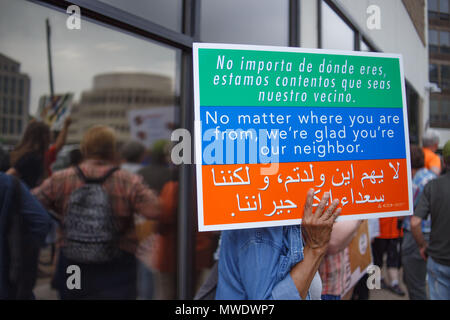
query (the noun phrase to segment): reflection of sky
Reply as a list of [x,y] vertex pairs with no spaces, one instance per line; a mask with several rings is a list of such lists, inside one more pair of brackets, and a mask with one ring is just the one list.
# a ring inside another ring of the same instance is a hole
[[323,1],[322,12],[323,16],[322,21],[322,47],[325,49],[350,50],[354,50],[354,33],[350,27],[325,3]]
[[77,100],[81,92],[91,88],[93,77],[100,73],[119,71],[146,72],[162,74],[174,78],[176,73],[176,51],[156,44],[147,40],[142,40],[132,36],[83,20],[81,24],[81,30],[70,30],[66,28],[66,14],[24,1],[12,0],[0,0],[0,52],[21,64],[21,72],[28,74],[31,79],[30,113],[34,114],[37,109],[39,97],[44,94],[49,94],[49,87],[47,57],[45,34],[45,19],[49,17],[52,28],[52,52],[55,93],[68,92],[75,92]]
[[151,21],[178,32],[181,32],[182,12],[182,0],[98,0],[100,1],[143,18]]
[[201,40],[205,42],[212,42],[265,45],[269,45],[288,46],[288,34],[289,8],[287,0],[224,0],[205,0],[201,2]]

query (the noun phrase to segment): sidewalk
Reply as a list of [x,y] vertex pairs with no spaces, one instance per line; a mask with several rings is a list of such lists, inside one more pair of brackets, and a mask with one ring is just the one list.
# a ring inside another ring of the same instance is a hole
[[[50,287],[50,283],[51,279],[50,275],[53,271],[53,267],[40,264],[39,269],[48,275],[40,277],[38,279],[36,287],[34,291],[36,296],[36,300],[58,300],[57,292]],[[370,290],[369,293],[369,300],[409,300],[406,288],[402,280],[402,274],[401,270],[399,275],[400,287],[406,292],[405,296],[401,297],[393,293],[386,289]],[[46,248],[41,253],[41,261],[49,262],[50,254],[50,250]],[[383,277],[385,275],[383,269]]]

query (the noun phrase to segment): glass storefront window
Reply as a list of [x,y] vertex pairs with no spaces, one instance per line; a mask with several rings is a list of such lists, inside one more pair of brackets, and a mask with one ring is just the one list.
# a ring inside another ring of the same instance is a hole
[[355,34],[353,30],[340,18],[338,14],[331,9],[326,3],[327,2],[322,1],[322,24],[321,28],[322,40],[322,48],[325,49],[352,50],[354,50],[354,40]]
[[122,10],[163,26],[177,32],[182,32],[182,18],[183,0],[131,0],[127,1],[119,0],[98,0],[100,1]]
[[[3,101],[1,120],[2,142],[11,148],[17,143],[28,124],[28,114],[38,118],[45,113],[40,110],[48,108],[49,84],[46,39],[46,18],[50,21],[55,96],[73,95],[72,124],[69,128],[66,146],[61,150],[52,166],[53,173],[70,166],[70,150],[77,149],[85,131],[94,125],[108,125],[114,129],[121,146],[134,139],[144,145],[144,152],[139,159],[139,167],[144,168],[143,180],[158,193],[169,180],[177,181],[177,172],[168,163],[167,153],[171,130],[179,126],[181,51],[149,40],[136,37],[83,19],[80,30],[69,30],[66,26],[67,14],[24,0],[1,0],[0,5],[0,65],[8,66],[8,71],[1,70],[3,89],[0,93],[0,101]],[[160,249],[164,263],[157,274],[149,272],[152,261],[150,248],[159,226],[156,221],[149,221],[138,217],[130,223],[131,243],[137,238],[141,240],[138,246],[139,267],[135,276],[126,279],[136,279],[139,299],[147,299],[162,296],[168,299],[176,299],[177,227],[176,221],[178,200],[174,197],[173,202],[175,222],[166,227],[170,230],[169,246]],[[57,295],[50,285],[51,277],[55,271],[51,263],[42,269],[44,275],[38,279],[40,288],[36,293],[36,299],[56,299]],[[41,250],[41,261],[48,261],[52,258],[49,245]],[[109,100],[112,95],[118,100],[114,104]],[[121,153],[121,161],[126,162],[125,155]],[[13,82],[20,78],[24,82]],[[27,17],[25,25],[22,17]],[[16,95],[10,95],[13,89]]]
[[288,46],[289,2],[286,0],[275,1],[271,0],[248,0],[244,1],[238,0],[209,0],[201,2],[200,27],[200,39],[205,42],[247,44]]

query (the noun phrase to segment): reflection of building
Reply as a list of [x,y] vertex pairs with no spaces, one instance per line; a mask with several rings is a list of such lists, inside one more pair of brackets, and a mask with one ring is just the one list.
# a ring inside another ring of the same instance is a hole
[[431,91],[430,98],[430,126],[438,129],[441,139],[441,145],[445,143],[450,137],[450,107],[450,13],[449,0],[428,0],[429,54],[429,78],[431,83],[435,83],[441,89],[441,93]]
[[83,92],[81,96],[80,102],[74,105],[72,111],[72,115],[73,123],[70,129],[68,139],[69,143],[79,143],[85,131],[92,126],[100,124],[108,125],[114,128],[118,135],[120,141],[125,141],[130,138],[127,111],[131,110],[172,105],[175,103],[171,80],[167,77],[159,75],[140,73],[109,73],[95,76],[92,90]]
[[1,141],[6,144],[13,145],[19,141],[22,134],[28,118],[29,110],[30,80],[27,74],[20,73],[20,63],[17,62],[1,54],[0,55],[0,127]]

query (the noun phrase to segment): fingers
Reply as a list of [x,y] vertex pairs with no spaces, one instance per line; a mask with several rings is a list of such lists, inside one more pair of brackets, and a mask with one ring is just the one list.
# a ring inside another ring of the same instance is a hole
[[307,218],[314,217],[314,219],[328,220],[328,219],[332,218],[332,222],[334,222],[341,212],[341,208],[337,208],[340,202],[337,198],[327,207],[328,202],[330,198],[329,192],[325,192],[322,198],[319,203],[317,208],[312,215],[312,211],[314,199],[314,189],[310,188],[307,193],[307,196],[304,207],[304,213],[303,218]]
[[312,213],[312,208],[314,197],[314,188],[313,190],[312,188],[308,190],[306,199],[304,207],[304,213],[303,218],[310,216]]
[[325,208],[327,205],[330,195],[328,192],[325,192],[321,200],[320,201],[318,206],[315,212],[314,211],[314,216],[317,218],[321,218],[325,210]]
[[342,211],[342,209],[341,208],[337,208],[333,213],[331,217],[332,223],[334,223]]
[[335,199],[327,209],[326,209],[321,218],[323,220],[327,220],[331,217],[332,217],[336,210],[336,209],[340,202],[338,199]]

